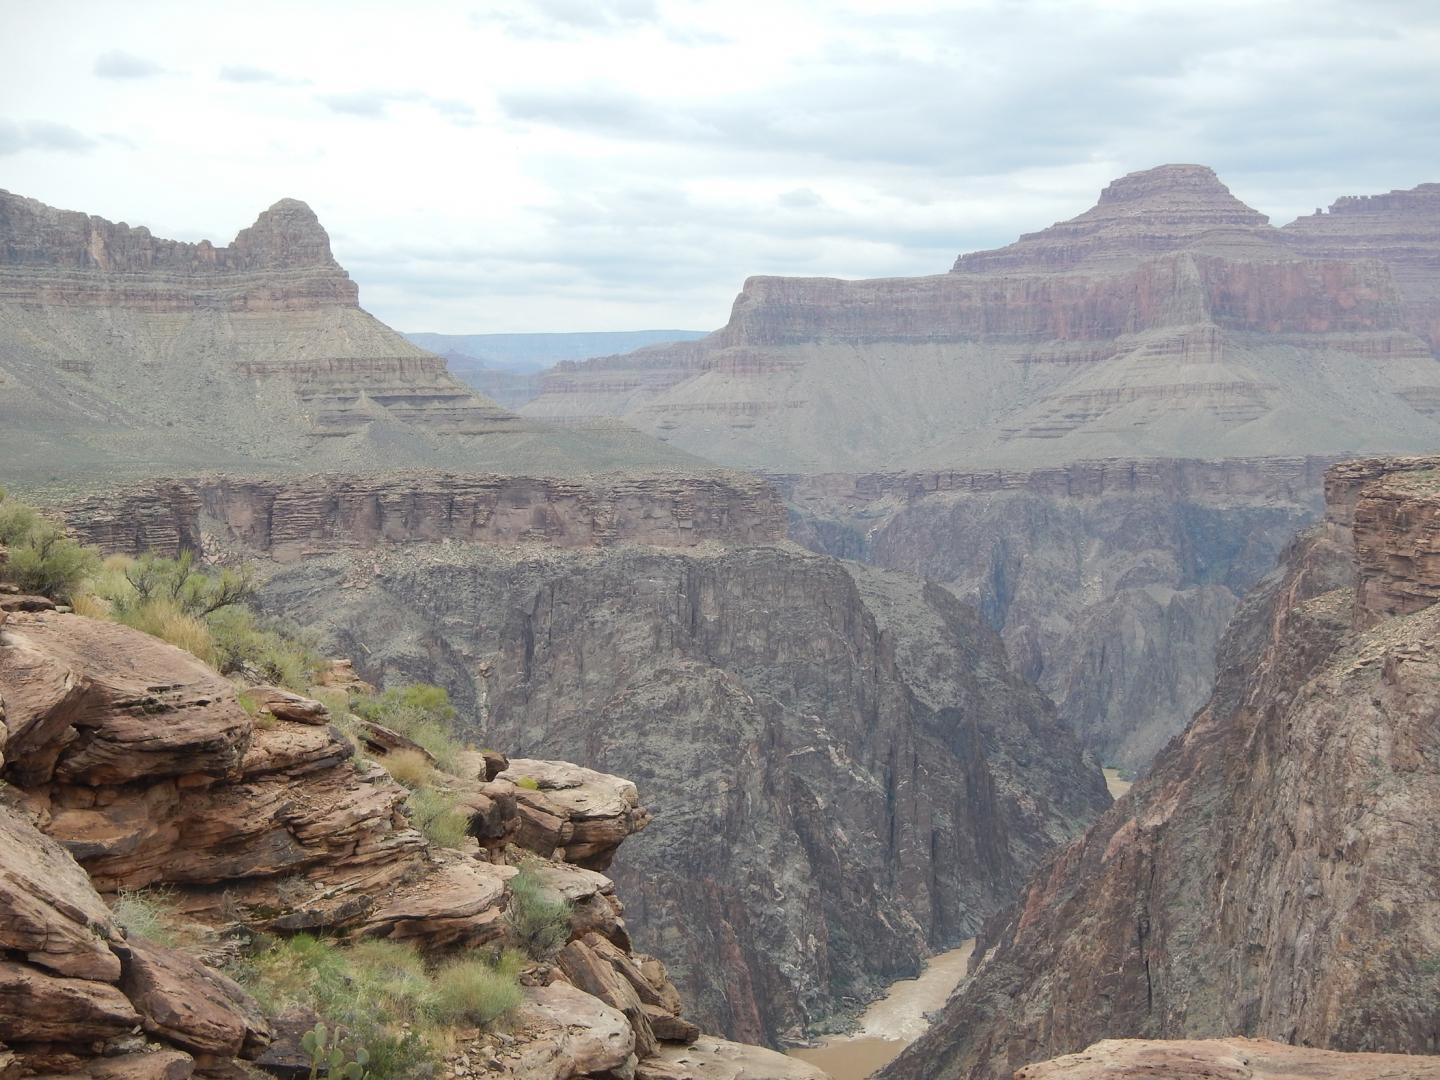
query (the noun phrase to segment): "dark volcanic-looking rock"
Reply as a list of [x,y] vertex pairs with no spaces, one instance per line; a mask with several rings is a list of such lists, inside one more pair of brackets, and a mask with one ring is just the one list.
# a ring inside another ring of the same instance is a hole
[[[1379,520],[1366,504],[1389,499],[1396,484],[1427,475],[1411,460],[1387,477],[1382,463],[1338,467],[1330,487],[1338,497],[1335,517],[1295,544],[1279,570],[1244,602],[1221,647],[1220,675],[1209,703],[1156,761],[1152,773],[1034,878],[1019,903],[985,928],[978,970],[932,1029],[883,1074],[890,1080],[1006,1077],[1020,1065],[1083,1048],[1101,1038],[1203,1038],[1241,1034],[1333,1049],[1430,1053],[1440,1039],[1440,916],[1440,838],[1430,823],[1440,799],[1440,750],[1434,718],[1440,706],[1440,606],[1397,616],[1355,605],[1355,548],[1367,546]],[[1387,595],[1402,594],[1403,563],[1387,566]],[[1423,560],[1410,564],[1409,578],[1418,584],[1433,571]],[[1406,489],[1417,501],[1430,486],[1417,482]],[[1352,477],[1371,476],[1350,495]],[[1440,491],[1428,490],[1432,511]]]
[[636,941],[665,960],[700,1022],[751,1042],[793,1036],[873,996],[887,980],[914,972],[926,951],[966,938],[1007,899],[1035,864],[1108,802],[1098,774],[1042,697],[1011,673],[998,640],[974,612],[943,589],[778,546],[674,553],[632,548],[591,552],[431,545],[309,560],[279,573],[264,589],[266,607],[327,630],[336,647],[360,657],[368,679],[439,681],[474,715],[478,740],[545,757],[563,745],[572,761],[632,776],[653,799],[657,820],[627,846],[614,870]]
[[1108,763],[1141,769],[1204,702],[1213,681],[1215,647],[1241,595],[1268,571],[1296,530],[1317,516],[1324,458],[1209,461],[1086,462],[1030,472],[964,471],[776,478],[793,510],[792,535],[809,547],[939,581],[979,608],[1004,638],[1017,669],[1053,697],[1064,720]]

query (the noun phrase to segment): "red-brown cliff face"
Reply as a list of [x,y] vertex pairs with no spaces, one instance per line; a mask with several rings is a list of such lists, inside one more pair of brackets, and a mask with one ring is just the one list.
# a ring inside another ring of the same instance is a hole
[[[1436,464],[1412,461],[1338,466],[1330,475],[1334,517],[1296,543],[1278,571],[1244,603],[1222,643],[1219,676],[1211,700],[1157,760],[1151,774],[1035,877],[1016,906],[985,929],[976,973],[936,1026],[883,1074],[892,1080],[1007,1077],[1021,1065],[1083,1048],[1102,1038],[1178,1039],[1247,1035],[1330,1049],[1430,1053],[1440,1039],[1440,990],[1434,958],[1440,951],[1440,844],[1430,823],[1440,799],[1440,745],[1433,720],[1440,702],[1440,607],[1419,605],[1435,569],[1424,559],[1390,558],[1377,565],[1373,552],[1423,546],[1425,503],[1433,513],[1440,497],[1425,481]],[[1356,603],[1356,577],[1363,597],[1374,583],[1385,603]],[[1399,496],[1405,512],[1389,513]]]
[[1407,329],[1423,337],[1440,354],[1440,183],[1426,183],[1410,189],[1369,196],[1347,196],[1336,201],[1327,211],[1300,218],[1284,227],[1286,243],[1306,255],[1337,259],[1379,259],[1390,269],[1404,298]]

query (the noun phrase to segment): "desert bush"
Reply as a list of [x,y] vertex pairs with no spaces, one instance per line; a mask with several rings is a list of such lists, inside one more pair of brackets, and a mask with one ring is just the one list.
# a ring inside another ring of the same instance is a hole
[[446,772],[456,772],[464,745],[453,735],[453,726],[457,713],[444,688],[428,684],[411,684],[406,686],[388,688],[382,693],[366,697],[356,697],[350,704],[352,711],[366,719],[398,731],[433,755],[437,767]]
[[505,917],[508,932],[514,944],[526,954],[537,961],[549,960],[570,938],[572,905],[557,892],[545,886],[535,874],[525,867],[509,881],[510,898]]
[[324,662],[313,648],[295,636],[261,625],[252,611],[240,604],[213,611],[206,620],[217,650],[217,667],[226,675],[250,670],[267,682],[304,693]]
[[453,961],[438,969],[434,976],[435,995],[434,1014],[442,1022],[488,1026],[517,1007],[522,1002],[522,995],[514,973],[492,965],[479,958],[461,958]]
[[128,936],[133,935],[161,945],[172,946],[177,944],[182,936],[177,929],[174,909],[168,893],[158,890],[120,890],[111,906],[112,917]]
[[252,994],[272,1014],[296,1005],[313,1009],[327,1026],[327,1046],[368,1050],[368,1071],[373,1080],[417,1080],[438,1076],[438,1060],[451,1038],[448,1025],[491,1022],[520,1001],[517,978],[525,957],[508,952],[489,959],[472,953],[463,960],[430,971],[413,945],[373,939],[348,946],[302,933],[290,939],[276,941],[234,971]]
[[432,782],[434,771],[429,760],[422,752],[409,749],[401,749],[384,755],[379,761],[397,782],[412,790],[417,790]]
[[77,594],[86,579],[99,565],[98,552],[71,539],[55,524],[37,518],[20,538],[11,543],[8,560],[3,567],[3,575],[26,591],[67,602]]
[[217,649],[208,624],[202,619],[189,614],[168,598],[156,597],[139,604],[112,611],[112,617],[124,624],[149,634],[187,651],[212,666],[218,666],[219,658]]
[[24,541],[41,521],[40,517],[31,507],[8,496],[0,488],[0,545],[13,546]]
[[514,778],[514,782],[517,787],[528,790],[539,790],[540,786],[539,782],[535,778],[525,775],[521,775]]
[[468,834],[469,815],[459,807],[453,795],[433,786],[423,786],[412,793],[407,801],[416,828],[433,844],[440,847],[459,848]]

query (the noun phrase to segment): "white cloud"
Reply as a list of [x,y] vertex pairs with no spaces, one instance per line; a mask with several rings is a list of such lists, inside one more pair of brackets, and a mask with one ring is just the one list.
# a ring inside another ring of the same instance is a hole
[[[1210,0],[730,0],[487,0],[467,12],[440,0],[422,0],[400,12],[379,0],[254,1],[241,9],[159,0],[136,6],[79,0],[61,10],[33,8],[0,43],[0,95],[13,119],[0,123],[7,187],[54,204],[148,225],[159,235],[226,240],[276,198],[290,194],[313,204],[373,311],[402,328],[481,332],[719,325],[744,277],[756,272],[856,276],[944,272],[959,251],[994,245],[1085,209],[1111,177],[1170,160],[1211,163],[1239,196],[1280,222],[1336,198],[1440,179],[1431,149],[1440,138],[1440,11],[1423,0]],[[67,74],[77,68],[107,76],[104,95]]]

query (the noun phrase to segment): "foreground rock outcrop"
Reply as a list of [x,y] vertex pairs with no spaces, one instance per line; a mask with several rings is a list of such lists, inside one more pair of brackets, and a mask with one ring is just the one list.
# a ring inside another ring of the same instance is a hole
[[[251,935],[306,930],[413,943],[432,955],[499,941],[517,857],[571,906],[570,937],[555,965],[536,969],[505,1043],[492,1053],[493,1072],[535,1080],[627,1075],[670,1042],[693,1046],[697,1055],[742,1055],[755,1077],[824,1079],[767,1050],[700,1040],[662,963],[633,951],[615,886],[603,873],[620,844],[651,821],[633,783],[566,763],[471,752],[445,781],[467,816],[469,838],[459,851],[434,848],[412,827],[403,805],[408,794],[378,763],[362,760],[321,703],[272,688],[257,688],[243,708],[234,686],[188,654],[129,627],[53,611],[7,613],[0,625],[0,775],[7,782],[0,823],[0,1075],[182,1080],[194,1073],[232,1077],[236,1058],[284,1068],[294,1050],[271,1049],[272,1023],[240,986],[193,955],[125,934],[98,893],[161,887],[179,912],[199,925]],[[702,1068],[676,1072],[666,1057],[663,1076],[708,1076]]]
[[[1395,613],[1356,602],[1356,579],[1385,582],[1384,594],[1414,596],[1431,571],[1425,560],[1387,562],[1381,577],[1362,553],[1399,542],[1385,509],[1399,491],[1419,499],[1432,462],[1343,464],[1330,473],[1331,518],[1292,547],[1279,569],[1243,603],[1221,646],[1220,675],[1209,703],[1157,760],[1152,773],[1036,876],[1017,905],[985,928],[977,970],[934,1028],[884,1073],[890,1079],[1007,1077],[1014,1068],[1110,1038],[1201,1038],[1241,1034],[1336,1050],[1432,1053],[1440,1042],[1440,918],[1440,843],[1429,823],[1440,796],[1440,748],[1433,719],[1440,703],[1440,606]],[[1440,499],[1432,494],[1423,522]]]
[[629,842],[615,871],[635,939],[664,959],[700,1023],[751,1043],[793,1039],[860,1006],[896,977],[913,974],[930,950],[957,944],[1006,901],[1043,856],[1109,803],[1100,775],[1041,695],[1010,672],[1001,644],[973,610],[939,587],[780,546],[670,551],[636,548],[589,552],[495,546],[414,545],[298,562],[272,577],[262,593],[266,608],[320,629],[374,681],[433,681],[446,686],[489,738],[525,754],[551,758],[561,748],[592,767],[636,778],[665,822]]

